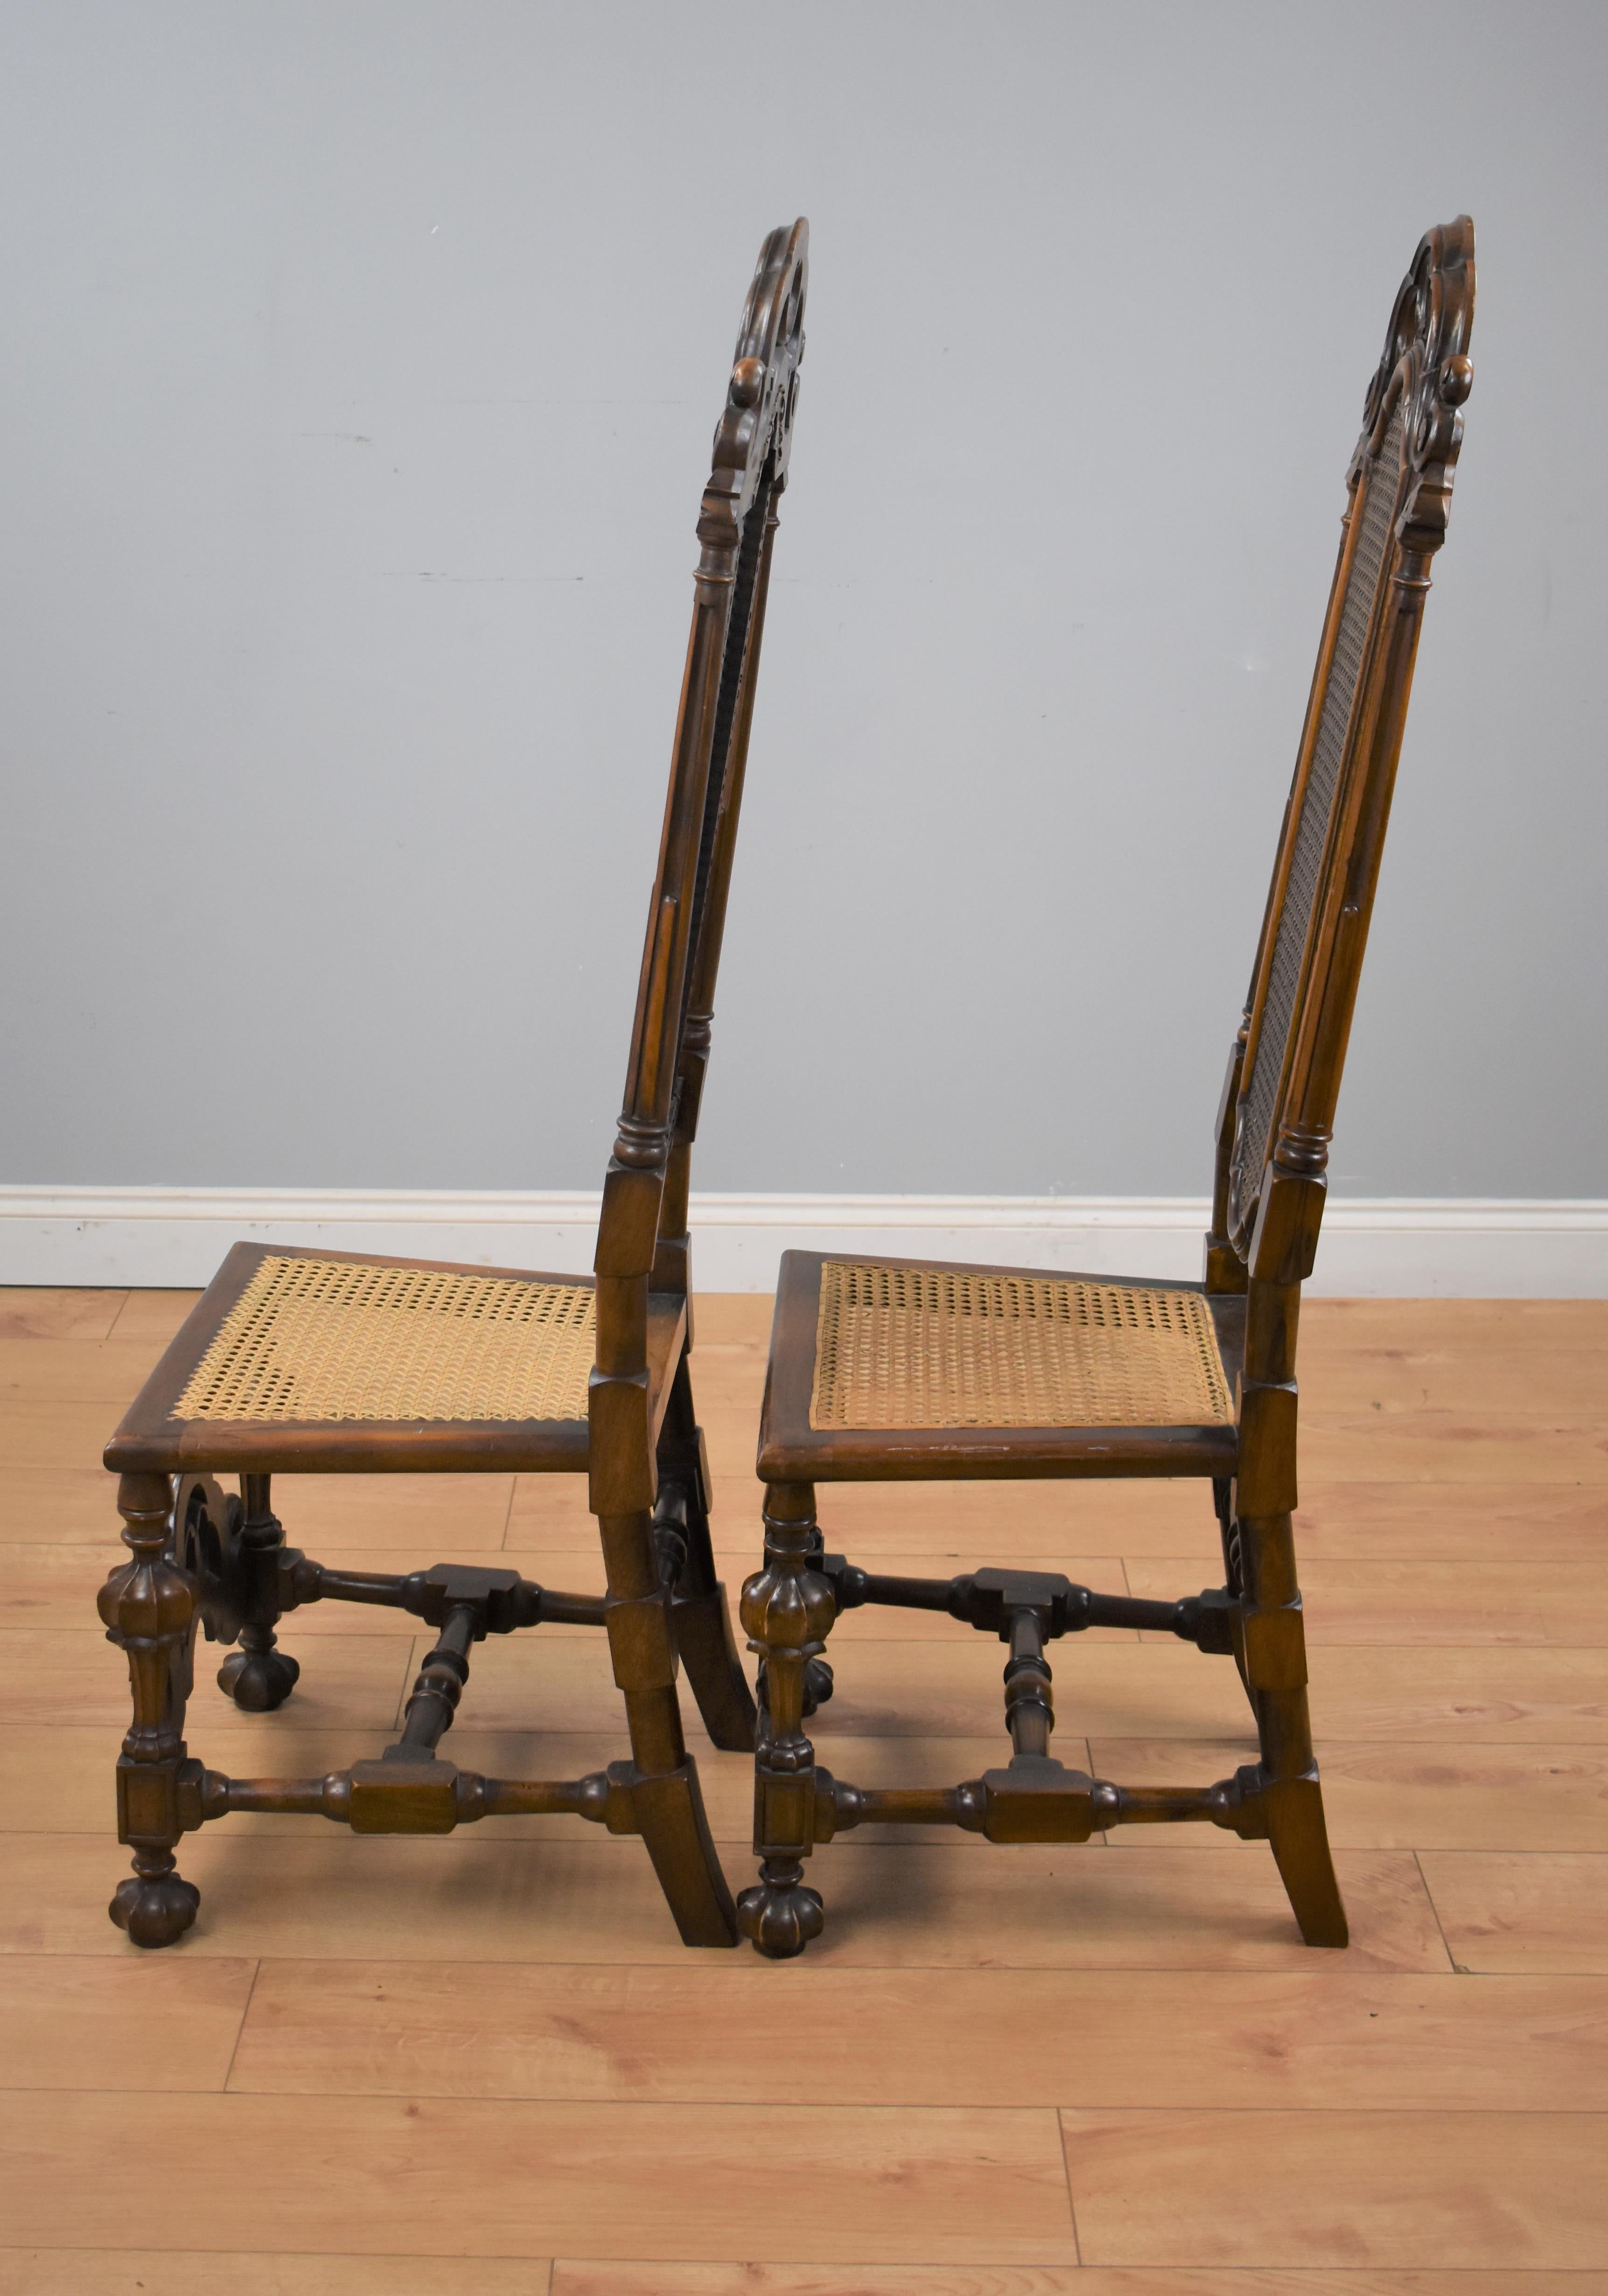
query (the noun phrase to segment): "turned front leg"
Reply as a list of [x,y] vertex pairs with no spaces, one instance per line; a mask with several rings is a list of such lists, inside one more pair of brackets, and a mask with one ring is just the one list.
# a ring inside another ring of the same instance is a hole
[[767,1488],[765,1511],[765,1567],[744,1585],[740,1613],[752,1648],[762,1660],[767,1688],[766,1711],[761,1714],[755,1770],[755,1851],[761,1857],[760,1882],[738,1897],[739,1924],[757,1950],[770,1958],[792,1957],[822,1931],[824,1916],[820,1894],[803,1882],[804,1861],[812,1849],[815,1775],[812,1744],[803,1730],[811,1661],[819,1659],[837,1612],[831,1583],[811,1566],[820,1552],[812,1486],[772,1485]]
[[120,1841],[133,1849],[134,1877],[121,1883],[110,1904],[110,1916],[141,1948],[172,1944],[194,1923],[200,1891],[177,1875],[173,1849],[184,1827],[182,1802],[199,1797],[200,1764],[188,1760],[183,1734],[185,1701],[189,1693],[196,1609],[192,1583],[167,1554],[174,1493],[167,1475],[123,1475],[118,1502],[132,1560],[111,1572],[97,1600],[109,1638],[124,1650],[128,1661],[134,1713],[116,1771]]

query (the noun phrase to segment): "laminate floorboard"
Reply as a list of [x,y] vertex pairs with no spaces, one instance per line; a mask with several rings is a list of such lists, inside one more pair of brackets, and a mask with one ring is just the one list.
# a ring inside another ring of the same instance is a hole
[[[814,2267],[698,2264],[640,2266],[559,2259],[554,2263],[550,2296],[1608,2296],[1608,2275],[1591,2272],[1444,2272],[1300,2269],[1262,2271],[1084,2267],[1080,2270],[1003,2267]],[[189,2296],[189,2283],[180,2282],[180,2296]]]
[[174,1956],[149,1972],[125,1956],[57,1955],[0,1955],[0,2031],[5,2036],[0,2085],[11,2089],[192,2090],[221,2088],[225,2083],[258,1966],[252,1958]]
[[[10,2159],[7,2228],[18,2247],[46,2245],[69,2229],[76,2245],[265,2250],[283,2243],[290,2208],[301,2243],[315,2251],[411,2255],[424,2283],[434,2255],[528,2256],[543,2226],[553,2249],[626,2258],[699,2258],[722,2246],[765,2244],[794,2260],[891,2261],[919,2251],[939,2262],[1075,2263],[1077,2253],[1057,2120],[1053,2111],[939,2107],[918,2112],[819,2103],[811,2116],[809,2173],[830,2190],[830,2207],[800,2209],[767,2234],[754,2220],[754,2157],[778,2154],[792,2144],[798,2116],[786,2108],[515,2102],[377,2095],[324,2097],[153,2093],[142,2101],[137,2144],[128,2142],[128,2101],[113,2091],[0,2092],[0,2138]],[[226,2162],[226,2173],[176,2175],[175,2163]]]
[[[1002,1849],[965,1834],[868,1825],[814,1853],[828,1930],[798,1964],[681,1948],[641,1845],[573,1818],[492,1821],[442,1839],[359,1838],[319,1818],[231,1817],[180,1845],[202,1908],[176,1950],[141,1956],[105,1916],[127,1857],[115,1843],[111,1768],[127,1711],[123,1665],[94,1618],[94,1592],[123,1552],[101,1447],[195,1293],[0,1292],[0,1696],[9,1759],[1,1768],[0,2136],[6,2172],[0,2296],[379,2296],[424,2285],[448,2296],[1608,2296],[1608,1303],[1309,1300],[1302,1308],[1302,1556],[1315,1731],[1352,1946],[1338,1954],[1302,1947],[1268,1849],[1206,1826],[1122,1827],[1086,1845]],[[820,1487],[828,1544],[869,1567],[942,1578],[1006,1562],[1167,1600],[1216,1584],[1221,1571],[1208,1483]],[[455,1558],[590,1592],[603,1578],[581,1476],[282,1477],[274,1497],[291,1542],[328,1562],[406,1570]],[[942,1616],[865,1608],[831,1634],[837,1693],[812,1725],[824,1763],[861,1786],[951,1786],[1001,1759],[1000,1647]],[[282,1714],[244,1717],[216,1689],[216,1646],[198,1644],[190,1751],[230,1775],[317,1776],[384,1749],[431,1632],[405,1614],[324,1604],[282,1622],[303,1677]],[[1233,1668],[1163,1636],[1088,1633],[1055,1646],[1057,1754],[1126,1784],[1208,1784],[1253,1757],[1254,1740]],[[628,1751],[603,1637],[572,1628],[478,1645],[451,1757],[498,1776],[585,1775]],[[714,1469],[716,1562],[733,1599],[760,1546],[754,1456],[771,1302],[700,1300],[692,1372]],[[732,1886],[752,1878],[750,1763],[714,1751],[683,1688],[688,1737]]]
[[[470,2096],[608,2102],[621,2095],[661,2102],[811,2104],[822,2093],[853,2104],[928,2107],[950,2102],[957,2061],[968,2061],[968,2099],[983,2106],[1547,2112],[1565,2097],[1576,2112],[1608,2113],[1608,1979],[1289,1972],[951,1971],[938,1989],[926,1972],[799,1965],[785,1974],[780,2013],[812,2035],[809,2048],[780,2061],[770,2037],[780,2006],[771,1970],[682,1964],[620,1975],[610,1967],[505,1969],[492,1991],[483,1964],[265,1961],[252,1991],[227,2084],[238,2093]],[[972,2036],[986,2029],[991,2047],[975,2051]]]
[[1417,1860],[1455,1965],[1472,1972],[1608,1972],[1608,1846],[1594,1854],[1525,1854],[1506,1847],[1491,1850],[1425,1849]]
[[0,1342],[15,1340],[102,1341],[109,1337],[129,1295],[121,1291],[57,1290],[11,1287],[0,1292]]
[[[1605,2128],[1602,2115],[1565,2112],[1068,2112],[1062,2115],[1082,2262],[1099,2265],[1347,2266],[1531,2269],[1601,2268],[1607,2259],[1601,2170]],[[1261,2157],[1270,2172],[1257,2177],[1246,2169]]]
[[[185,2255],[170,2249],[0,2249],[0,2296],[396,2296],[419,2284],[417,2259],[410,2253],[371,2256],[215,2251]],[[549,2296],[551,2265],[549,2259],[432,2259],[425,2280],[430,2296]]]

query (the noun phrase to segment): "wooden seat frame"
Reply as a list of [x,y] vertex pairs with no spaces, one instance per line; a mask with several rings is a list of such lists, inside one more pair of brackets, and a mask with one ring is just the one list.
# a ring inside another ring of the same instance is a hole
[[[689,1185],[751,724],[780,495],[787,483],[807,282],[807,227],[802,220],[767,237],[751,284],[699,518],[693,619],[617,1138],[605,1181],[594,1267],[596,1355],[584,1420],[224,1422],[180,1414],[187,1380],[265,1254],[238,1245],[163,1358],[106,1449],[133,1559],[114,1570],[98,1598],[102,1620],[128,1659],[135,1716],[117,1767],[119,1839],[134,1849],[134,1875],[118,1889],[110,1913],[140,1947],[168,1945],[194,1922],[200,1893],[176,1873],[174,1849],[184,1833],[233,1811],[322,1815],[362,1833],[443,1833],[486,1816],[567,1812],[642,1838],[686,1944],[734,1945],[735,1913],[706,1820],[695,1762],[685,1745],[675,1685],[683,1660],[711,1738],[722,1749],[752,1750],[755,1712],[710,1548],[708,1469],[692,1400]],[[586,1472],[606,1567],[606,1595],[559,1594],[507,1570],[446,1564],[405,1576],[328,1569],[288,1547],[270,1500],[274,1475],[317,1472]],[[232,1779],[190,1758],[183,1735],[197,1628],[236,1649],[219,1672],[220,1685],[249,1711],[282,1705],[299,1674],[273,1632],[284,1612],[323,1599],[390,1606],[440,1630],[410,1696],[399,1740],[384,1757],[319,1779]],[[578,1781],[502,1780],[461,1771],[435,1751],[453,1719],[476,1641],[547,1621],[603,1628],[629,1730],[631,1758]],[[448,1274],[566,1285],[586,1280],[465,1268]],[[213,1477],[238,1471],[241,1496],[224,1496]]]
[[[1291,1522],[1297,1501],[1295,1347],[1302,1283],[1311,1270],[1323,1210],[1329,1141],[1398,759],[1431,562],[1442,539],[1473,368],[1467,354],[1474,298],[1473,227],[1465,217],[1425,235],[1397,299],[1351,464],[1338,562],[1247,1004],[1231,1053],[1218,1119],[1212,1216],[1202,1286],[1236,1406],[1229,1427],[812,1427],[820,1259],[788,1254],[779,1292],[758,1460],[765,1487],[765,1565],[743,1588],[741,1619],[763,1667],[755,1833],[762,1879],[738,1899],[743,1931],[767,1956],[796,1955],[823,1927],[821,1896],[803,1882],[812,1846],[865,1823],[957,1825],[998,1842],[1075,1842],[1118,1824],[1204,1821],[1270,1845],[1306,1943],[1342,1948],[1348,1928],[1331,1858],[1309,1721],[1304,1634]],[[815,1489],[823,1481],[1114,1476],[1209,1476],[1220,1530],[1226,1583],[1174,1603],[1100,1595],[1051,1574],[986,1569],[942,1582],[869,1572],[823,1549]],[[1009,1763],[949,1790],[859,1789],[819,1767],[803,1722],[832,1689],[825,1641],[839,1611],[870,1603],[945,1612],[1009,1644],[1004,1704],[1013,1751]],[[1255,1718],[1261,1759],[1207,1787],[1128,1788],[1065,1767],[1049,1755],[1053,1706],[1047,1642],[1092,1627],[1167,1633],[1236,1660]]]

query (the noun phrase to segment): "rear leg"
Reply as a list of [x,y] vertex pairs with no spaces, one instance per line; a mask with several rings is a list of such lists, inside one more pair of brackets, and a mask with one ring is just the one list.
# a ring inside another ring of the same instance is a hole
[[1349,1941],[1348,1924],[1332,1861],[1310,1732],[1303,1620],[1296,1578],[1290,1515],[1243,1519],[1236,1525],[1243,1582],[1240,1652],[1259,1734],[1265,1804],[1273,1853],[1305,1943],[1316,1947],[1343,1948]]
[[753,1752],[756,1708],[736,1645],[724,1587],[716,1575],[709,1526],[710,1481],[702,1432],[696,1423],[685,1356],[678,1368],[659,1445],[659,1493],[653,1518],[661,1570],[674,1587],[673,1619],[680,1658],[706,1729],[715,1746],[723,1751]]
[[[1305,1943],[1315,1948],[1343,1948],[1349,1944],[1349,1926],[1332,1859],[1316,1761],[1301,1775],[1267,1781],[1264,1790],[1272,1851]],[[1258,1703],[1264,1748],[1269,1738],[1287,1740],[1287,1718],[1282,1716],[1269,1727],[1262,1724],[1262,1707]],[[1306,1700],[1303,1693],[1263,1693],[1267,1701],[1298,1698],[1304,1725]]]
[[674,1683],[676,1655],[664,1582],[657,1570],[651,1521],[646,1513],[599,1517],[609,1589],[606,1621],[616,1681],[623,1692],[633,1754],[630,1764],[611,1766],[611,1777],[629,1790],[637,1824],[684,1944],[698,1947],[731,1947],[738,1941],[736,1914],[706,1816],[695,1764],[684,1744]]
[[210,1477],[199,1474],[181,1478],[174,1514],[173,1558],[196,1582],[198,1604],[208,1639],[238,1645],[219,1668],[217,1684],[243,1711],[273,1711],[284,1702],[299,1677],[299,1663],[276,1647],[275,1627],[280,1617],[280,1564],[285,1536],[270,1502],[271,1479],[265,1474],[242,1474],[241,1498],[224,1495]]

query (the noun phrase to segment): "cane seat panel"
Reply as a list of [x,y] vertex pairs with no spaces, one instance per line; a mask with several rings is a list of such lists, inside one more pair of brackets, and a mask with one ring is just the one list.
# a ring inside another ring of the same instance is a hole
[[759,1446],[758,1472],[768,1482],[1232,1474],[1239,1440],[1233,1399],[1243,1341],[1243,1302],[1208,1299],[1200,1287],[1054,1271],[791,1251],[782,1257]]
[[[591,1445],[589,1398],[595,1357],[594,1283],[587,1277],[244,1243],[236,1245],[156,1366],[106,1449],[106,1464],[117,1472],[586,1472]],[[651,1431],[657,1435],[685,1336],[686,1304],[681,1294],[649,1292],[647,1322],[647,1398]]]
[[810,1423],[812,1430],[1233,1424],[1233,1406],[1208,1307],[1199,1292],[1039,1275],[828,1260],[822,1267]]
[[264,1259],[176,1399],[172,1415],[177,1419],[269,1422],[435,1422],[585,1420],[589,1377],[595,1357],[594,1295],[590,1286],[274,1253]]

